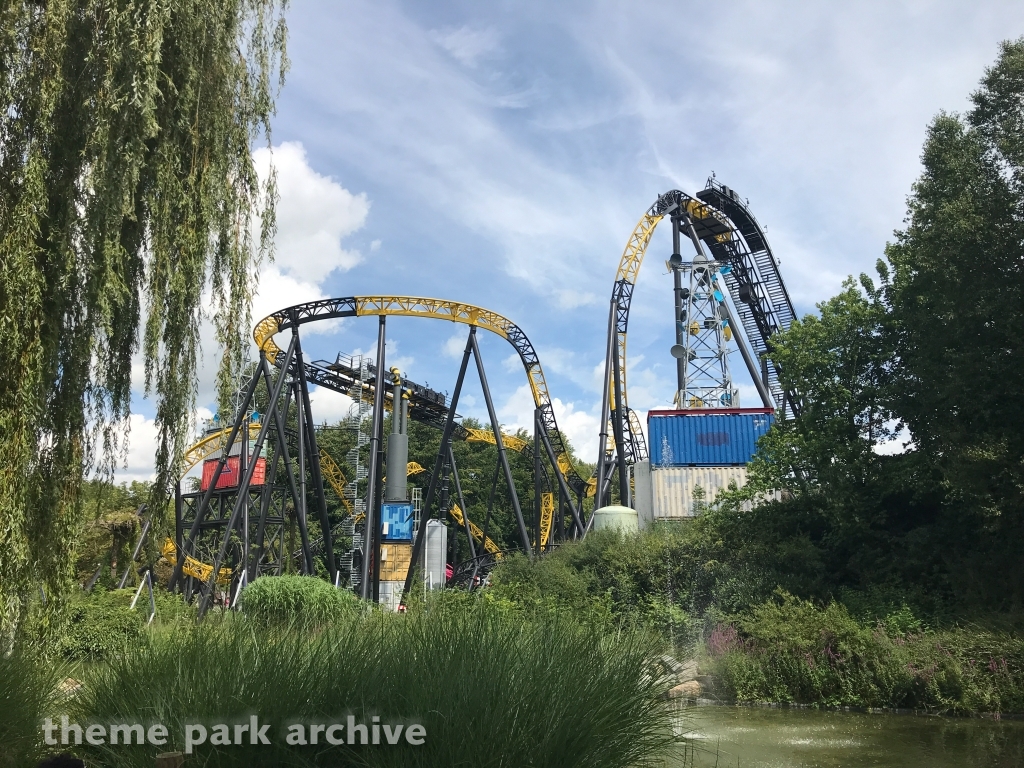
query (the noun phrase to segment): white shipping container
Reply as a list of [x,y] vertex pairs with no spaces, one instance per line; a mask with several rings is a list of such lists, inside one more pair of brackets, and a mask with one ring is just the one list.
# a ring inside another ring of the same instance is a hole
[[652,468],[650,473],[653,499],[653,515],[655,519],[681,519],[694,517],[694,491],[698,486],[704,491],[704,501],[709,503],[715,499],[719,492],[728,488],[731,481],[735,482],[738,487],[742,487],[747,481],[747,469],[743,466],[727,466],[723,467],[684,467]]
[[382,580],[380,583],[380,604],[392,612],[397,612],[400,604],[405,582],[403,581],[390,581]]

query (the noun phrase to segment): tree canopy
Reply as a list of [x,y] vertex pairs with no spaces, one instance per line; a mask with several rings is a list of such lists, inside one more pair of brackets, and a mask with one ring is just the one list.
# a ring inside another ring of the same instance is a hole
[[[284,0],[51,0],[45,3],[14,0],[0,9],[0,357],[0,537],[0,647],[9,642],[19,623],[30,583],[45,587],[48,619],[56,616],[72,576],[82,474],[97,462],[109,466],[116,461],[131,403],[133,356],[141,350],[147,391],[156,394],[158,492],[167,487],[189,434],[201,318],[211,317],[226,351],[220,381],[230,381],[239,366],[256,266],[269,249],[274,229],[274,181],[262,185],[253,167],[251,147],[262,134],[268,141],[275,91],[286,68]],[[252,233],[254,217],[262,221],[262,232]]]
[[[805,408],[799,418],[777,424],[762,443],[752,467],[752,491],[783,487],[787,497],[744,517],[725,508],[715,523],[733,558],[775,571],[764,582],[823,596],[846,588],[891,590],[933,605],[1006,610],[1024,608],[1024,574],[1018,564],[1024,541],[1024,325],[1024,39],[1003,43],[997,62],[987,70],[967,115],[939,114],[930,125],[922,156],[923,170],[909,197],[907,221],[878,264],[878,286],[866,276],[845,283],[843,293],[819,305],[819,316],[808,316],[774,338],[772,355],[781,368],[785,384],[802,394]],[[909,444],[908,451],[892,450],[896,440]]]

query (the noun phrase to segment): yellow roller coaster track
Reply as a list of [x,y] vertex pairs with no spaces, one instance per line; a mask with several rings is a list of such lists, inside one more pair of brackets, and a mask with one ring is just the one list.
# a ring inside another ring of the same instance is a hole
[[[482,530],[471,521],[469,521],[469,528],[473,536],[478,542],[482,542],[486,551],[497,559],[502,559],[502,554],[500,549],[489,537],[485,538]],[[461,526],[465,526],[465,520],[463,512],[458,504],[453,503],[450,508],[449,512],[453,519]]]
[[[701,237],[732,238],[732,232],[724,217],[712,207],[681,192],[673,192],[662,196],[639,221],[627,242],[617,271],[613,299],[616,303],[616,342],[618,347],[619,371],[618,376],[623,408],[629,416],[626,427],[633,436],[632,440],[639,440],[642,434],[638,417],[628,408],[627,383],[627,334],[626,329],[630,300],[645,254],[658,223],[666,216],[678,209],[688,214],[691,220],[705,226],[701,227]],[[611,409],[615,408],[614,372],[612,372],[609,393]],[[637,452],[630,446],[623,447],[630,454]],[[633,461],[646,457],[632,456]]]
[[522,329],[506,318],[492,311],[465,303],[432,298],[400,296],[356,296],[311,302],[283,309],[263,319],[255,326],[253,336],[258,347],[275,363],[282,351],[273,338],[276,333],[310,322],[340,317],[363,316],[406,316],[446,320],[485,329],[507,340],[518,352],[526,373],[535,405],[540,411],[545,430],[556,456],[559,472],[569,486],[578,492],[585,492],[589,483],[572,466],[556,422],[550,395],[538,356]]
[[[213,569],[212,565],[200,561],[187,555],[182,570],[185,575],[193,577],[204,583],[208,581]],[[175,543],[172,539],[167,538],[161,548],[161,554],[174,566],[177,562],[177,551]],[[230,582],[234,572],[232,568],[223,567],[219,570],[217,582],[221,584],[226,584]]]
[[[547,547],[550,536],[554,513],[554,494],[546,492],[541,495],[541,548]],[[466,427],[467,441],[474,442],[483,442],[496,445],[496,440],[493,431]],[[508,435],[503,432],[502,437],[503,444],[514,451],[521,453],[530,446],[529,442],[515,436]],[[564,475],[568,469],[568,461],[563,453],[559,457],[559,469]],[[477,528],[470,522],[471,530]],[[457,518],[459,523],[463,524],[461,519]],[[596,489],[596,480],[594,484]]]

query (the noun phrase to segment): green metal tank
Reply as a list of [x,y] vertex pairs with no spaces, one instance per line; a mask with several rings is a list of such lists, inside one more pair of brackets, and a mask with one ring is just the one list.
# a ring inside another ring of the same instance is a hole
[[636,534],[639,530],[638,514],[636,510],[621,506],[613,506],[600,507],[594,514],[594,530],[604,530],[616,528],[625,534]]

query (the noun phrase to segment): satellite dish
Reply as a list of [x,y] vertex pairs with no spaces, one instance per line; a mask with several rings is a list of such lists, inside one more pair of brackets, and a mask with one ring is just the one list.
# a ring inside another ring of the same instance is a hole
[[670,348],[670,353],[674,358],[679,359],[683,359],[686,355],[685,347],[679,344],[675,344]]

